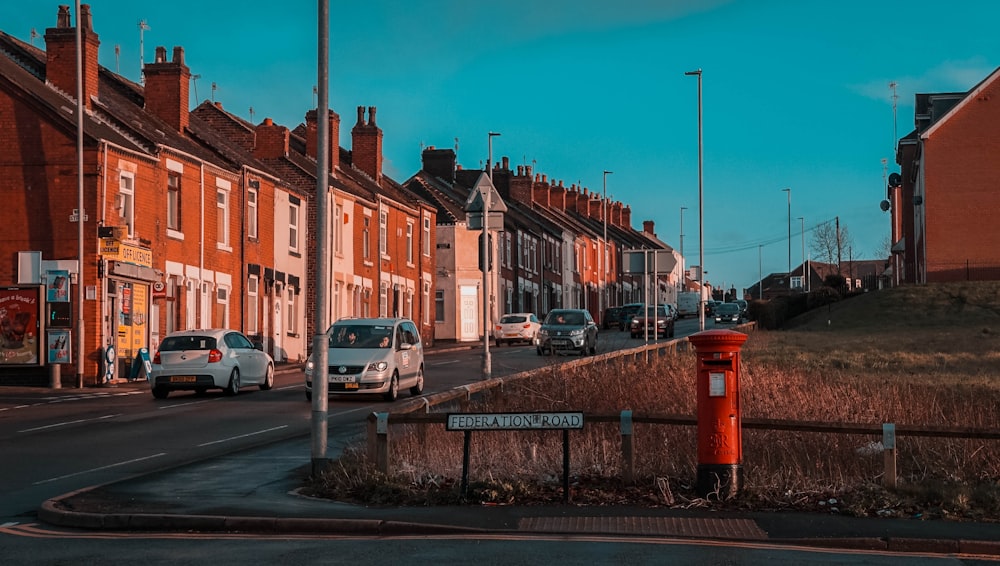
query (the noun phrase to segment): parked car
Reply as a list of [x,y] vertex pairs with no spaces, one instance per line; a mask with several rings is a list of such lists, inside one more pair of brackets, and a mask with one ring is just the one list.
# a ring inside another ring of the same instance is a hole
[[714,318],[715,323],[719,324],[726,323],[732,323],[737,324],[742,321],[743,316],[739,306],[737,303],[722,303],[716,307]]
[[736,299],[732,301],[729,301],[736,304],[740,307],[741,315],[744,319],[747,316],[748,302],[742,299]]
[[577,352],[581,355],[596,354],[597,346],[598,327],[589,312],[584,309],[554,309],[548,313],[535,338],[536,350],[538,354],[572,351]]
[[538,329],[541,325],[539,320],[534,313],[510,313],[502,316],[494,329],[494,336],[495,342],[498,347],[504,343],[511,344],[518,342],[525,342],[532,345]]
[[648,305],[644,315],[642,310],[632,316],[629,325],[630,334],[632,338],[644,337],[647,333],[652,337],[661,337],[665,338],[674,336],[674,324],[675,320],[668,309],[668,305],[662,304],[658,305]]
[[[366,319],[342,319],[333,324],[326,333],[328,344],[328,394],[333,395],[381,394],[386,401],[396,401],[401,388],[408,388],[412,396],[420,395],[424,388],[424,354],[420,334],[413,321],[403,318],[370,318]],[[312,400],[313,377],[317,372],[313,352],[307,360],[305,370],[306,399]]]
[[625,319],[623,315],[625,307],[610,307],[605,309],[602,321],[602,326],[605,330],[613,328],[624,329]]
[[200,394],[211,388],[221,389],[228,395],[236,395],[244,385],[257,385],[261,391],[271,389],[274,382],[274,366],[272,358],[264,351],[260,343],[254,343],[240,331],[224,329],[199,329],[179,331],[168,334],[160,343],[152,361],[149,379],[153,396],[157,399],[166,399],[171,391],[186,390]]
[[717,300],[706,300],[705,310],[706,316],[714,316],[717,306],[722,303]]
[[622,306],[620,316],[622,321],[621,326],[621,330],[628,330],[630,322],[633,316],[642,311],[645,306],[645,303],[630,303]]

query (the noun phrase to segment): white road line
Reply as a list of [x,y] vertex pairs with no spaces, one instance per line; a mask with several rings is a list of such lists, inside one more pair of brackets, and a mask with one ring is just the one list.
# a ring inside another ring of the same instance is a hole
[[90,473],[103,470],[151,459],[163,456],[167,453],[161,453],[108,465],[61,476],[35,482],[31,485],[39,485]]
[[21,433],[30,432],[72,425],[94,420],[102,420],[121,416],[121,414],[114,414],[110,415],[107,415],[91,419],[83,419],[72,421],[51,424],[44,426],[16,431]]
[[200,444],[199,443],[198,447],[203,447],[221,443],[242,438],[245,438],[278,430],[289,427],[286,425],[281,425],[283,426],[275,427],[255,432],[219,440],[209,442]]
[[452,364],[457,363],[460,361],[458,360],[449,360],[451,361],[437,362],[427,365],[432,365],[434,366]]
[[167,405],[158,407],[159,410],[175,408],[205,403],[214,401],[214,399],[205,399],[205,400],[186,402],[179,403],[171,405]]

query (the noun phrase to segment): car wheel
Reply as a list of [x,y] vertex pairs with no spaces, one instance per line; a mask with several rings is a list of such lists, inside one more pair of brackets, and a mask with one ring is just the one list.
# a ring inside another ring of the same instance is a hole
[[543,351],[540,347],[536,347],[536,352],[539,356],[543,355]]
[[501,340],[497,339],[495,342],[496,347],[500,348],[502,344]]
[[675,329],[672,325],[669,330],[669,337],[672,338],[675,336]]
[[157,399],[166,399],[169,394],[169,390],[164,387],[152,387],[152,393],[153,397]]
[[424,389],[424,378],[423,369],[422,367],[418,369],[417,377],[417,381],[415,385],[410,388],[410,392],[412,396],[418,396],[422,394]]
[[389,387],[388,391],[384,394],[384,398],[386,401],[393,402],[398,399],[399,390],[398,373],[394,372],[390,380]]
[[590,352],[589,350],[590,355],[596,355],[597,353],[597,342],[596,337],[593,343],[590,348]]
[[272,364],[268,364],[264,378],[263,382],[259,385],[259,389],[263,391],[269,390],[273,387],[274,379],[274,369]]
[[238,394],[240,389],[240,377],[238,369],[234,368],[229,380],[227,387],[224,390],[225,394],[230,396],[234,396]]
[[312,395],[311,391],[306,391],[305,394],[307,401],[311,401],[312,399]]

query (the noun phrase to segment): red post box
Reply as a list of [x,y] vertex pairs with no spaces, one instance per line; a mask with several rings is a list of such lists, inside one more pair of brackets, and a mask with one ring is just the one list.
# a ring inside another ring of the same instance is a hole
[[697,357],[697,414],[698,458],[696,490],[702,498],[716,493],[720,499],[727,499],[736,495],[742,486],[741,416],[739,382],[740,350],[748,335],[738,332],[722,329],[699,332],[687,338],[694,345]]

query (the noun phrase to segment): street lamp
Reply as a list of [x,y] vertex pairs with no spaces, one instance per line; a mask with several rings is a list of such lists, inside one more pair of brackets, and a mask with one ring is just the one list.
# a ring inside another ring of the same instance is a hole
[[697,76],[698,86],[698,165],[699,187],[699,303],[699,331],[705,331],[705,318],[703,302],[704,298],[704,276],[705,272],[704,259],[704,234],[703,211],[703,137],[702,114],[702,69],[694,71],[685,72],[685,76]]
[[483,302],[484,343],[482,365],[482,377],[488,380],[491,376],[491,359],[489,345],[489,337],[492,327],[490,302],[491,298],[491,292],[489,274],[489,210],[492,193],[492,138],[502,134],[494,132],[488,132],[488,149],[487,174],[490,180],[490,189],[483,197],[483,214],[482,223],[483,229],[481,249]]
[[759,271],[758,296],[757,299],[759,300],[763,300],[762,293],[762,244],[758,244]]
[[[806,267],[807,265],[805,259],[805,246],[804,242],[805,238],[804,223],[804,217],[797,217],[800,221],[802,265],[803,269],[802,273],[804,281],[808,281],[809,275],[807,272]],[[807,284],[803,284],[803,288],[808,292]]]
[[684,238],[683,219],[685,210],[688,208],[681,205],[680,210],[680,227],[679,242],[681,261],[680,293],[685,290],[685,267],[684,244],[683,246]]
[[599,312],[603,323],[604,311],[604,303],[603,298],[607,288],[608,271],[607,260],[607,210],[607,176],[614,173],[605,169],[603,172],[603,193],[602,208],[603,234],[603,245],[601,262],[600,263],[603,268],[604,273],[603,277],[604,283],[603,285],[604,289],[599,289],[598,297],[599,301]]
[[[789,281],[790,281],[791,269],[791,216],[790,212],[791,198],[791,188],[785,188],[781,190],[787,193],[788,205],[788,270]],[[789,289],[790,287],[790,282],[789,283]]]

